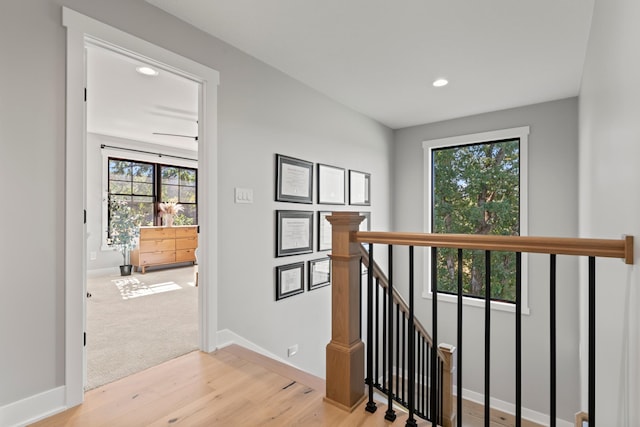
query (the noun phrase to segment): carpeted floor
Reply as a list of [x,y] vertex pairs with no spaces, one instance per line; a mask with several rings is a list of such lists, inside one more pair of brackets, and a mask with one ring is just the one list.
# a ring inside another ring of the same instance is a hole
[[108,383],[197,349],[198,339],[197,289],[195,285],[194,266],[150,271],[145,274],[134,273],[130,276],[121,276],[116,272],[109,276],[87,278],[87,290],[92,296],[87,301],[87,390]]

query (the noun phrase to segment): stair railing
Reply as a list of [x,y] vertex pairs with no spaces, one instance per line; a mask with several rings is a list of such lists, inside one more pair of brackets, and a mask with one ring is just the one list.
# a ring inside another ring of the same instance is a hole
[[[366,408],[371,413],[377,409],[373,399],[374,388],[387,396],[387,410],[384,418],[392,422],[396,417],[393,402],[398,403],[410,412],[410,420],[414,415],[425,420],[435,420],[437,424],[446,427],[452,427],[455,416],[453,409],[453,388],[455,347],[445,344],[434,347],[433,340],[411,310],[413,302],[407,303],[370,255],[372,249],[359,246],[363,264],[367,269],[366,279],[367,313],[367,345],[366,364],[367,372],[365,382],[368,386],[368,400]],[[431,374],[430,366],[435,366],[435,379],[438,387],[433,388],[430,383]],[[431,390],[435,391],[435,412],[431,411]]]
[[[457,235],[437,234],[365,232],[357,230],[364,217],[355,212],[334,212],[328,219],[332,226],[332,340],[327,346],[327,363],[326,400],[351,411],[365,400],[364,377],[364,345],[360,337],[361,244],[368,244],[371,251],[374,244],[390,245],[389,278],[393,277],[392,246],[408,246],[410,253],[408,324],[415,325],[413,304],[413,246],[431,247],[431,258],[434,266],[439,248],[458,248],[458,265],[462,265],[463,249],[483,250],[485,254],[485,289],[491,289],[490,272],[492,250],[516,253],[515,350],[515,415],[517,427],[522,424],[521,303],[521,288],[520,273],[522,253],[545,253],[550,255],[550,349],[550,426],[555,426],[556,365],[555,352],[555,274],[556,254],[588,256],[589,321],[588,366],[588,418],[590,427],[596,426],[595,405],[596,392],[595,379],[595,320],[596,308],[595,294],[596,284],[595,273],[596,257],[620,258],[628,264],[634,264],[633,237],[629,236],[619,240],[564,238],[549,238],[518,236]],[[455,420],[461,426],[462,396],[462,275],[458,273],[457,403]],[[491,292],[485,292],[485,426],[489,426],[490,408],[490,348]],[[431,351],[429,372],[430,402],[429,414],[433,426],[438,423],[439,389],[444,386],[438,376],[437,351]],[[409,334],[408,382],[407,403],[409,411],[408,426],[416,425],[415,382],[415,334]],[[438,341],[438,297],[436,268],[432,268],[432,343]],[[373,274],[368,280],[368,300],[373,301]],[[375,404],[370,390],[366,410],[373,411]],[[374,373],[369,372],[366,378],[370,389],[375,385]],[[368,319],[372,317],[375,309],[372,302],[367,314]],[[389,280],[389,294],[393,296],[393,281]],[[372,335],[374,326],[370,322],[367,333]],[[370,336],[368,342],[371,349],[374,338]],[[371,358],[367,370],[374,368]],[[388,320],[393,318],[390,308]],[[373,355],[373,350],[368,350],[368,354]]]

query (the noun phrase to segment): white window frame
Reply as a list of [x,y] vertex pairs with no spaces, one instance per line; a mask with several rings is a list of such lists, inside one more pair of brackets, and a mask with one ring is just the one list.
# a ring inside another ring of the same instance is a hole
[[[434,149],[481,143],[518,138],[520,142],[519,162],[520,166],[520,236],[528,236],[528,144],[529,126],[520,127],[423,141],[424,169],[424,186],[425,190],[424,205],[424,229],[427,234],[432,232],[431,216],[432,194],[432,157]],[[523,252],[521,265],[522,285],[522,314],[529,315],[528,280],[528,257]],[[425,250],[424,255],[424,277],[422,298],[432,299],[431,284],[431,250]],[[491,301],[491,309],[510,312],[515,312],[515,304],[498,301]],[[485,299],[474,298],[464,296],[463,305],[485,308]],[[457,296],[438,292],[438,301],[457,303]]]

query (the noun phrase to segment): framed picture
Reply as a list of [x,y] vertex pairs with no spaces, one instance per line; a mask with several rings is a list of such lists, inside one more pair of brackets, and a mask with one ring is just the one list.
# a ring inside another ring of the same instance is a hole
[[313,252],[313,211],[302,211],[276,210],[276,257],[279,257],[309,253]]
[[313,163],[298,159],[276,154],[276,193],[275,200],[278,201],[312,204],[313,182]]
[[308,261],[308,289],[309,291],[329,285],[331,282],[331,263],[329,257]]
[[345,169],[322,164],[318,164],[318,203],[323,204],[345,204]]
[[331,224],[326,218],[331,215],[332,212],[328,211],[318,211],[318,251],[323,251],[331,249],[332,236],[332,229]]
[[304,261],[276,267],[276,301],[304,292]]
[[353,170],[349,170],[349,204],[353,205],[370,206],[370,174]]
[[366,218],[360,223],[359,230],[360,231],[371,231],[371,213],[369,212],[359,212],[359,215],[363,216]]

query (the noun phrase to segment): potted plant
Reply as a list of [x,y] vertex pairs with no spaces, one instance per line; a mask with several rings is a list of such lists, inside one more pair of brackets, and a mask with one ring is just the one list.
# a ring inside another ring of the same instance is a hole
[[121,276],[131,275],[132,267],[130,260],[130,251],[137,245],[137,241],[139,234],[139,225],[140,215],[135,213],[127,201],[115,199],[110,197],[109,202],[110,225],[109,230],[108,245],[121,252],[123,256],[123,265],[120,265]]

